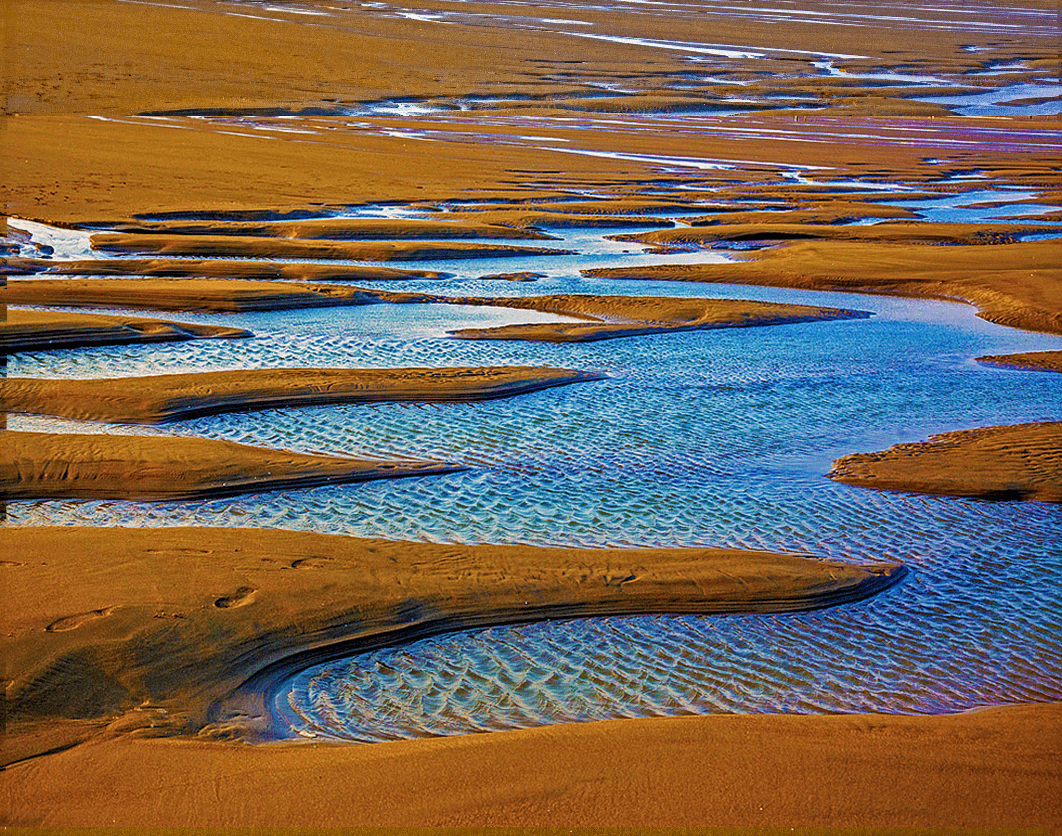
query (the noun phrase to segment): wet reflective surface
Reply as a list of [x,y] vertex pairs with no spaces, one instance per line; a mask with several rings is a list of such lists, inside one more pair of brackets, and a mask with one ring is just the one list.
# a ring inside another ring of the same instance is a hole
[[458,274],[442,291],[438,282],[423,282],[431,292],[499,295],[578,292],[747,298],[855,308],[875,312],[865,320],[670,334],[573,345],[473,342],[447,338],[448,329],[533,318],[526,312],[452,306],[380,306],[181,318],[250,328],[256,338],[20,354],[9,364],[9,375],[86,377],[271,366],[407,366],[547,364],[607,373],[609,379],[483,403],[341,405],[214,416],[159,428],[127,428],[12,416],[10,428],[187,434],[314,452],[428,458],[470,465],[460,474],[244,496],[202,503],[10,502],[8,524],[266,526],[411,540],[588,545],[703,545],[791,550],[855,561],[904,561],[913,571],[904,583],[869,602],[800,615],[601,619],[504,628],[433,639],[304,672],[278,695],[278,722],[299,733],[367,740],[523,726],[573,719],[715,711],[846,711],[929,712],[1062,697],[1059,584],[1062,507],[1039,503],[995,503],[883,493],[839,485],[822,477],[834,457],[964,427],[1062,418],[1062,376],[979,367],[975,356],[1062,347],[1062,338],[1020,332],[982,322],[970,307],[950,303],[732,286],[580,279],[578,269],[645,258],[601,238],[607,231],[562,234],[583,255],[533,261],[505,259],[503,271],[535,269],[548,277],[528,284],[478,279],[497,267],[478,261],[429,264]]

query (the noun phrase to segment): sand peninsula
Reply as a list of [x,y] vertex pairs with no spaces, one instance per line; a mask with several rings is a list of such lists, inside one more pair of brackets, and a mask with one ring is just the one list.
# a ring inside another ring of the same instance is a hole
[[828,476],[838,481],[871,488],[998,500],[1024,500],[1062,502],[1062,421],[978,428],[932,435],[929,441],[896,445],[882,452],[851,454],[836,460]]
[[[9,0],[0,196],[11,215],[102,230],[168,223],[298,221],[359,207],[452,213],[465,224],[510,217],[514,223],[605,226],[614,218],[671,213],[693,218],[763,209],[797,223],[906,218],[881,198],[933,199],[982,185],[1058,202],[1056,119],[1045,113],[983,116],[922,98],[1042,81],[1058,71],[1056,8],[1045,0],[995,0],[960,12],[907,5],[899,16],[810,1],[795,14],[752,7],[564,5],[564,23],[548,22],[542,9],[490,6],[470,17],[435,7],[402,13],[373,3],[354,9],[308,0],[294,13],[283,0],[240,8],[207,0],[154,4],[77,0]],[[249,746],[222,739],[240,726],[203,725],[203,707],[233,692],[257,664],[258,622],[278,652],[305,650],[306,630],[328,631],[358,601],[391,626],[433,615],[407,605],[450,594],[476,614],[528,600],[616,601],[691,600],[714,563],[663,555],[650,571],[622,552],[579,553],[554,561],[513,547],[343,542],[286,532],[42,529],[4,528],[5,662],[11,678],[0,795],[4,823],[30,825],[694,825],[1058,828],[1062,714],[1057,704],[1010,706],[954,716],[725,716],[627,720],[368,746],[274,744]],[[717,280],[827,286],[837,266],[839,286],[968,299],[1008,324],[1057,331],[1057,253],[1033,243],[954,246],[805,240],[762,253]],[[83,269],[129,275],[369,281],[389,267],[116,257]],[[742,556],[717,586],[745,595],[746,570],[784,597],[794,577]],[[812,585],[825,563],[791,564]]]
[[986,365],[1018,370],[1033,371],[1047,371],[1062,372],[1062,351],[1045,351],[1041,352],[1027,352],[1004,355],[987,355],[976,358],[978,362]]
[[52,379],[8,378],[0,381],[0,404],[8,412],[59,416],[68,418],[119,423],[155,424],[226,412],[336,403],[413,402],[465,402],[501,398],[561,385],[603,379],[601,374],[545,367],[494,367],[486,368],[378,369],[259,369],[99,379]]

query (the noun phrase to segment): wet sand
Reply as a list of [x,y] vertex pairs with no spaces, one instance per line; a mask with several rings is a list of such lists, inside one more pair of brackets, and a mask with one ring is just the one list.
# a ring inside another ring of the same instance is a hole
[[[462,329],[451,332],[452,336],[468,339],[545,341],[558,343],[580,342],[659,333],[739,327],[750,327],[869,317],[866,312],[813,306],[787,305],[741,300],[686,299],[670,297],[631,297],[588,295],[548,295],[539,297],[495,298],[486,301],[491,305],[534,310],[589,320],[585,323],[540,323],[479,329]],[[465,304],[482,304],[483,300],[464,297],[460,301]]]
[[978,362],[987,365],[1020,370],[1062,372],[1062,351],[1045,351],[1041,352],[1028,352],[1005,355],[987,355],[976,358]]
[[81,746],[0,773],[0,804],[14,811],[13,824],[93,825],[102,822],[136,826],[195,825],[302,825],[310,818],[320,826],[610,826],[767,827],[819,827],[828,832],[895,833],[897,827],[947,832],[963,827],[987,833],[1050,832],[1057,826],[1058,762],[1062,755],[1062,707],[1029,704],[949,716],[831,715],[720,716],[619,720],[476,735],[361,745],[287,744],[240,748],[193,740],[111,739]]
[[106,727],[152,726],[152,734],[245,737],[271,733],[263,702],[279,678],[321,657],[401,643],[422,636],[487,625],[602,614],[661,612],[771,612],[804,610],[866,598],[900,580],[905,570],[894,565],[860,566],[791,555],[706,549],[596,550],[392,542],[277,530],[170,528],[18,528],[0,530],[7,592],[6,637],[0,638],[12,683],[8,689],[8,751],[18,759],[42,753],[33,749],[56,733],[86,737]]
[[0,324],[0,353],[46,350],[60,348],[221,338],[244,338],[252,335],[246,330],[221,326],[173,322],[135,317],[9,309],[5,308],[6,316]]
[[1002,325],[1052,333],[1062,333],[1062,250],[1062,241],[1047,240],[1006,244],[970,246],[941,246],[856,242],[801,242],[752,254],[745,260],[727,264],[675,265],[589,270],[586,274],[606,278],[751,284],[819,290],[895,294],[962,300],[979,307],[979,317]]
[[835,461],[829,477],[849,484],[878,489],[999,500],[1023,500],[1062,502],[1062,421],[963,430],[930,436],[930,441],[896,445],[882,452],[850,454]]
[[544,367],[494,367],[490,368],[385,369],[264,369],[83,380],[12,378],[0,380],[0,403],[7,412],[49,415],[75,419],[123,423],[154,424],[219,413],[328,403],[417,402],[465,402],[507,397],[554,386],[600,379],[602,375]]
[[158,235],[117,233],[92,235],[92,247],[100,251],[141,255],[261,258],[306,258],[381,262],[450,259],[543,256],[565,254],[571,251],[549,248],[465,242],[442,243],[414,241],[329,241],[282,238],[263,238],[222,235]]
[[32,433],[6,430],[0,454],[0,499],[61,498],[160,500],[168,501],[213,498],[267,490],[281,490],[386,478],[442,474],[463,469],[458,466],[432,463],[380,461],[312,455],[249,446],[205,438]]
[[[790,223],[849,218],[835,200],[875,201],[882,195],[778,179],[801,171],[819,179],[901,181],[913,198],[942,178],[974,171],[993,186],[1026,188],[1057,201],[1057,148],[1037,146],[1057,127],[1057,117],[957,119],[907,86],[858,75],[895,71],[945,75],[936,87],[989,84],[976,73],[1018,58],[1017,82],[1057,70],[1057,27],[1035,36],[1013,23],[1054,7],[1043,0],[1004,1],[993,7],[1009,28],[970,26],[984,10],[947,11],[905,7],[902,22],[815,2],[781,21],[747,9],[698,9],[693,23],[676,7],[629,21],[618,9],[565,7],[571,26],[512,26],[494,6],[475,22],[417,20],[365,7],[348,16],[280,15],[259,4],[239,11],[200,0],[177,4],[82,2],[46,3],[10,0],[0,194],[8,213],[53,222],[150,225],[152,214],[260,213],[261,219],[370,202],[486,201],[483,220],[524,215],[515,225],[554,222],[541,213],[625,217],[658,211],[749,211],[755,203],[807,213]],[[305,630],[339,616],[333,606],[359,579],[369,608],[391,606],[390,622],[416,619],[396,566],[410,567],[421,591],[444,589],[482,615],[460,560],[443,584],[416,562],[438,546],[409,545],[388,565],[275,541],[255,551],[250,532],[225,533],[225,548],[198,535],[167,543],[158,531],[136,534],[158,553],[115,546],[124,533],[39,533],[36,563],[5,550],[5,583],[5,628],[19,709],[34,715],[10,720],[3,742],[8,759],[53,753],[0,773],[5,821],[30,824],[613,824],[1058,825],[1058,706],[1005,708],[957,717],[724,717],[626,721],[374,746],[234,746],[198,740],[135,739],[201,728],[183,694],[233,686],[258,662],[252,621],[267,612],[291,651],[304,646]],[[789,245],[723,271],[658,269],[650,276],[964,298],[1001,324],[1060,333],[1057,244],[967,247],[818,242]],[[334,280],[396,277],[381,268],[137,258],[70,269],[151,275]],[[588,574],[582,557],[543,570],[537,556],[507,563],[507,596],[557,581],[585,609],[584,576],[615,597],[637,588],[613,562]],[[704,125],[647,126],[640,114],[702,107],[732,112],[736,103],[754,115],[715,115]],[[452,108],[442,117],[410,123],[373,108],[395,97]],[[682,51],[691,40],[738,50],[733,56]],[[640,599],[683,600],[663,570],[659,590]],[[641,87],[602,103],[601,84]],[[837,65],[838,76],[808,70],[815,57]],[[357,122],[353,130],[334,130],[323,116]],[[493,106],[495,121],[481,119],[476,98]],[[718,68],[724,81],[698,80]],[[426,252],[401,246],[382,254]],[[708,171],[712,192],[700,200]]]

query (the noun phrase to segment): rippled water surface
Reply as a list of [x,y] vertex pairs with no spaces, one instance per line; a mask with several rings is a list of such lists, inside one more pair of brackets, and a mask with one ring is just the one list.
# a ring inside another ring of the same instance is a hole
[[447,338],[448,329],[532,319],[526,312],[456,306],[379,306],[184,318],[250,328],[256,338],[24,354],[12,359],[8,374],[83,377],[268,366],[431,366],[485,364],[547,364],[603,372],[607,379],[487,403],[339,405],[207,417],[159,428],[126,428],[14,417],[10,427],[200,435],[268,446],[351,455],[408,456],[463,463],[471,469],[452,475],[268,493],[197,503],[42,501],[9,503],[9,522],[20,524],[266,526],[411,540],[593,545],[701,545],[796,550],[850,561],[902,560],[913,570],[903,583],[871,601],[798,615],[595,619],[495,629],[438,638],[308,670],[277,696],[278,719],[300,733],[367,740],[532,725],[559,720],[692,712],[836,711],[937,712],[1005,702],[1062,698],[1059,574],[1062,567],[1062,506],[1039,503],[997,503],[874,492],[823,479],[833,457],[964,427],[1062,418],[1062,375],[980,367],[977,355],[1062,347],[1062,339],[991,326],[960,304],[731,286],[579,279],[578,268],[640,256],[585,232],[571,235],[560,247],[580,239],[582,256],[505,261],[504,271],[535,269],[548,277],[530,284],[484,280],[482,262],[438,263],[458,278],[423,288],[451,294],[585,292],[751,298],[872,310],[871,319],[660,335],[572,345],[465,341]]

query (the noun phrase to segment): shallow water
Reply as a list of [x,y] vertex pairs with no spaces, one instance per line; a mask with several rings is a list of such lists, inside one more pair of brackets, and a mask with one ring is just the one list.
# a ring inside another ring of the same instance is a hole
[[[1062,338],[1019,332],[980,321],[968,305],[740,286],[580,279],[583,266],[662,259],[628,252],[603,231],[558,232],[582,254],[545,259],[508,259],[489,270],[538,269],[549,277],[529,284],[482,280],[483,261],[431,264],[458,274],[444,292],[514,294],[576,292],[747,298],[872,310],[871,319],[650,336],[574,345],[474,342],[447,338],[448,329],[533,319],[528,312],[457,306],[376,306],[181,318],[250,328],[256,338],[29,353],[11,358],[9,375],[84,377],[269,366],[421,366],[541,363],[604,372],[609,379],[478,404],[337,405],[206,417],[161,428],[92,427],[97,431],[189,434],[306,451],[446,460],[470,466],[464,473],[244,496],[199,503],[40,501],[8,503],[9,524],[194,525],[275,527],[423,541],[603,545],[702,545],[800,551],[844,560],[905,562],[913,571],[904,583],[871,601],[800,615],[594,619],[488,630],[433,639],[304,672],[278,695],[278,724],[294,733],[368,740],[524,726],[570,719],[716,711],[951,711],[979,705],[1062,698],[1059,573],[1062,568],[1062,505],[997,503],[874,492],[823,479],[833,457],[962,427],[1062,418],[1062,375],[983,368],[971,359],[982,354],[1062,347]],[[83,429],[78,423],[12,416],[11,429]],[[394,288],[440,290],[439,282],[394,282]]]

